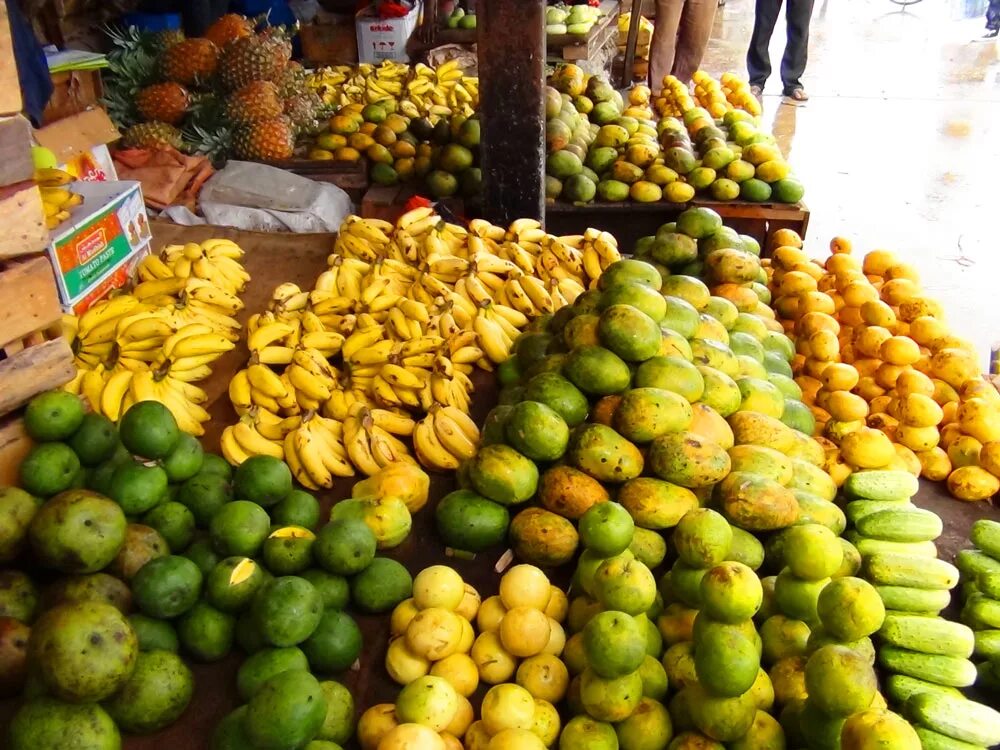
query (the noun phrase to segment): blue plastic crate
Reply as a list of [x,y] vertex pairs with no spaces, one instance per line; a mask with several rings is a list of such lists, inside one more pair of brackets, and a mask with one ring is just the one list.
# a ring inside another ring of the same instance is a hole
[[182,28],[182,18],[180,14],[172,13],[159,14],[151,13],[134,12],[125,14],[123,18],[126,25],[136,27],[144,31],[154,32],[170,30],[174,30]]

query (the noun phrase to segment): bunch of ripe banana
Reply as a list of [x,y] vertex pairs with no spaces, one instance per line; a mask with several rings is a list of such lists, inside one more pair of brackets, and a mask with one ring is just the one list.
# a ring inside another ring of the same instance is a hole
[[55,168],[35,169],[34,178],[40,189],[45,216],[46,224],[49,229],[54,229],[70,218],[70,210],[84,202],[83,196],[70,190],[66,186],[77,179],[65,171]]
[[440,471],[452,471],[458,469],[462,461],[470,459],[476,454],[480,439],[480,433],[476,424],[466,412],[451,406],[435,406],[416,425],[413,431],[413,444],[419,462],[427,468]]
[[408,117],[449,117],[454,114],[472,115],[478,107],[479,95],[479,78],[464,75],[456,60],[451,60],[434,69],[421,63],[414,66],[388,61],[379,65],[337,66],[319,69],[309,76],[308,83],[321,97],[328,106],[340,108],[350,104],[367,104],[394,101],[399,112]]
[[170,408],[182,429],[196,435],[203,434],[202,423],[208,420],[206,392],[195,384],[211,375],[211,364],[234,346],[239,337],[239,325],[233,315],[244,306],[237,296],[250,278],[239,262],[243,251],[229,240],[208,240],[200,245],[169,246],[158,256],[149,256],[140,262],[137,283],[132,292],[98,302],[80,316],[64,315],[63,332],[74,352],[77,375],[64,388],[86,397],[92,409],[115,421],[133,402],[156,399]]

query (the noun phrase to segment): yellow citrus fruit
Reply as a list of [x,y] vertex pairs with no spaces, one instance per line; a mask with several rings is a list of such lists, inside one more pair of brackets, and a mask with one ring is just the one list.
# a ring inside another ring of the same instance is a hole
[[508,609],[519,606],[530,607],[543,611],[547,605],[551,595],[551,585],[548,579],[540,569],[532,565],[522,564],[513,567],[505,573],[501,579],[499,589],[499,595],[502,602]]
[[535,708],[534,699],[529,691],[517,684],[507,683],[496,685],[489,689],[483,698],[481,708],[481,716],[487,730],[494,735],[506,729],[528,729],[532,726]]
[[454,611],[461,603],[465,595],[465,585],[460,575],[452,568],[442,565],[434,565],[421,570],[413,580],[413,602],[419,610],[436,607]]
[[390,618],[390,631],[392,635],[397,636],[404,634],[409,624],[419,611],[412,598],[408,598],[396,606],[393,611]]
[[516,674],[516,683],[530,692],[534,698],[554,703],[560,702],[565,695],[569,684],[569,672],[566,666],[557,656],[549,654],[540,654],[524,660],[518,668]]
[[566,595],[562,590],[555,586],[550,586],[550,598],[545,610],[545,614],[556,621],[561,623],[565,620],[568,609],[568,600]]
[[476,623],[480,632],[493,632],[498,630],[501,621],[506,611],[505,607],[499,596],[491,596],[482,602],[478,610],[476,618]]
[[462,653],[455,653],[431,665],[430,674],[447,680],[460,696],[468,697],[474,693],[479,683],[479,675],[476,663],[469,655]]
[[481,603],[481,599],[478,591],[469,584],[464,584],[464,592],[462,600],[456,610],[456,614],[460,615],[470,622],[476,619]]
[[411,621],[406,630],[405,639],[410,652],[419,657],[423,657],[431,661],[439,660],[456,652],[462,638],[463,630],[460,617],[450,610],[438,607],[430,607],[419,612]]
[[425,658],[412,653],[408,648],[405,637],[399,637],[390,641],[385,658],[385,664],[388,674],[398,683],[404,685],[428,674],[430,670],[430,662]]
[[475,662],[479,671],[480,680],[492,684],[496,684],[504,682],[512,677],[517,665],[516,659],[504,649],[497,632],[483,632],[477,637],[469,654]]
[[501,621],[499,632],[502,644],[507,651],[515,656],[523,658],[533,656],[542,652],[549,640],[551,633],[549,619],[541,610],[525,606],[518,606],[508,610]]

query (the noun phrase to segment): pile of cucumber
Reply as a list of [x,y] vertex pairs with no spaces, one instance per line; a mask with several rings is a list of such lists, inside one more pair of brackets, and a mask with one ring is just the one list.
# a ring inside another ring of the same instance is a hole
[[[885,682],[886,697],[913,722],[925,750],[974,750],[1000,743],[1000,713],[966,698],[959,689],[976,683],[977,669],[970,659],[980,640],[968,625],[950,621],[938,614],[950,604],[950,591],[959,583],[959,569],[938,558],[934,542],[943,531],[939,516],[909,502],[919,489],[916,478],[904,471],[878,470],[852,473],[843,486],[845,512],[852,529],[846,535],[862,555],[862,573],[881,595],[887,616],[877,634],[879,663],[890,675]],[[989,568],[991,590],[1000,596],[1000,524],[993,523],[981,536],[986,537],[998,559],[975,552],[976,575]],[[991,644],[1000,661],[1000,603],[978,594],[971,611],[986,610],[980,601],[989,601],[993,608],[985,612],[994,622],[978,624],[994,628]],[[960,557],[960,565],[969,565],[970,557]]]
[[977,684],[988,690],[1000,690],[1000,522],[982,519],[973,525],[970,536],[975,548],[958,552],[956,561],[961,572],[963,605],[961,619],[975,631],[975,652],[978,674]]

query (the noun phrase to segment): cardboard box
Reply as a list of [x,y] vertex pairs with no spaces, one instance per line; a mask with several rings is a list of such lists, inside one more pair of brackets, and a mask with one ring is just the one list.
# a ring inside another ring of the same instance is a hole
[[332,23],[313,23],[302,26],[299,31],[299,35],[305,60],[316,65],[350,65],[358,62],[358,48],[357,35],[353,23],[353,17],[347,16],[345,21]]
[[100,182],[76,182],[71,188],[84,196],[84,203],[73,210],[70,221],[53,231],[48,253],[54,267],[63,309],[80,312],[115,288],[121,287],[128,279],[128,267],[135,264],[148,251],[151,234],[139,182],[134,181]]
[[356,26],[358,57],[359,63],[377,63],[387,60],[398,62],[405,62],[409,59],[406,50],[407,43],[419,22],[422,7],[419,1],[405,17],[381,19],[374,12],[374,6],[370,5],[356,15]]
[[107,145],[119,139],[121,135],[104,110],[99,107],[65,117],[34,132],[37,144],[52,150],[60,167],[82,181],[91,182],[117,181],[117,174]]
[[44,124],[49,124],[95,107],[99,107],[104,91],[100,70],[72,70],[52,74],[54,91],[43,113],[42,120]]

